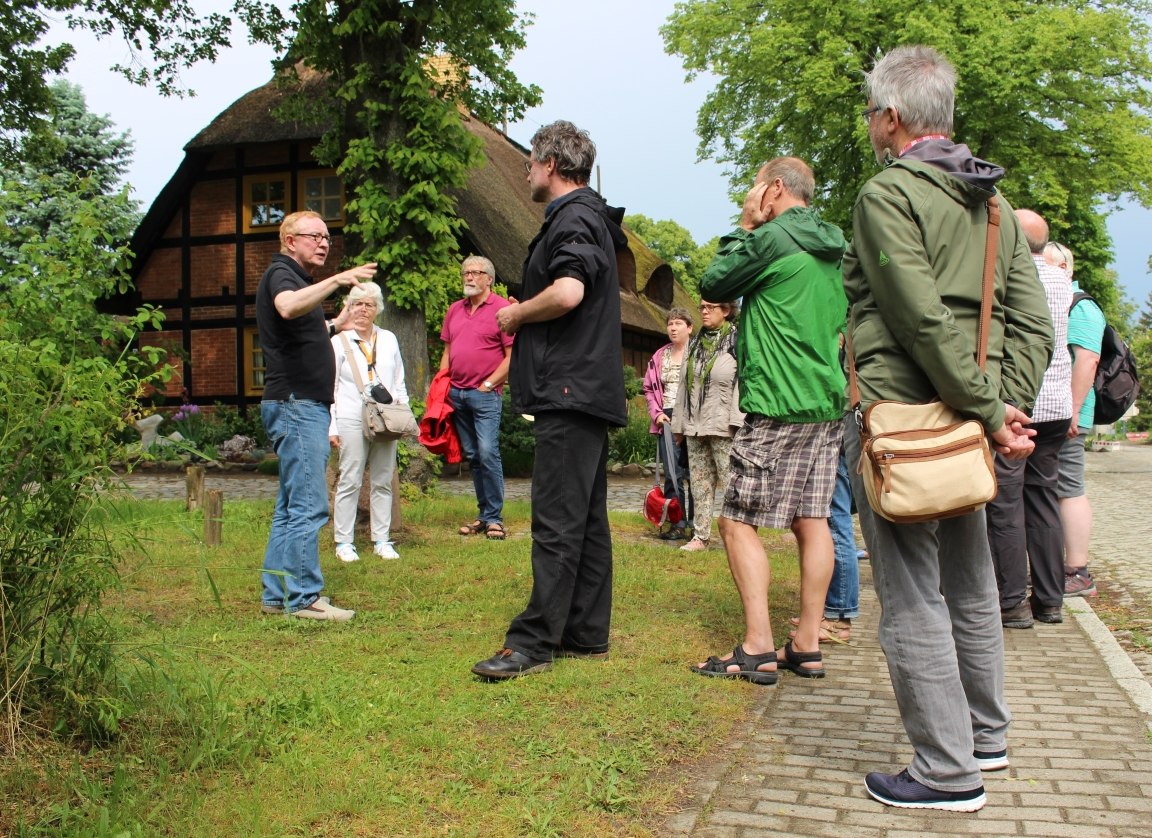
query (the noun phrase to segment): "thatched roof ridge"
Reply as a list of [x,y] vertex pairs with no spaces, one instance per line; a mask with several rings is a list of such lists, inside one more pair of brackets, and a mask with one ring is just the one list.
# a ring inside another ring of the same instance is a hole
[[269,82],[243,95],[222,112],[185,146],[185,151],[209,151],[229,146],[286,141],[316,140],[321,137],[328,126],[320,123],[284,122],[272,115],[293,94],[301,91],[316,97],[330,95],[330,83],[324,74],[299,64],[291,71],[285,71]]

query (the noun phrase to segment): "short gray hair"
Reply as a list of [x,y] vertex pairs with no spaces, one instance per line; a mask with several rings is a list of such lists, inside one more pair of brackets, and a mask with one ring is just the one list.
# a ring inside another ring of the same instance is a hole
[[953,116],[957,75],[953,66],[936,49],[921,45],[897,47],[879,59],[870,73],[865,73],[865,89],[868,99],[874,106],[883,108],[892,107],[898,112],[906,130],[914,136],[937,133],[951,136],[953,128]]
[[585,185],[589,182],[596,155],[596,148],[587,131],[579,129],[570,121],[560,120],[544,126],[537,130],[531,139],[532,157],[539,162],[555,161],[556,172],[565,180]]
[[685,308],[677,306],[669,309],[666,319],[666,325],[674,320],[680,320],[687,324],[690,328],[695,326],[691,313]]
[[494,265],[487,257],[480,255],[470,255],[463,260],[461,264],[461,271],[465,270],[471,265],[477,266],[485,272],[490,277],[495,279],[496,273]]
[[778,157],[765,163],[758,172],[756,181],[771,183],[779,178],[786,191],[793,197],[810,205],[814,195],[815,187],[814,175],[810,167],[801,159],[794,157]]
[[363,282],[356,286],[352,286],[344,301],[344,307],[347,307],[358,301],[367,299],[375,303],[377,308],[377,317],[384,311],[384,300],[381,288],[377,283],[369,281],[370,282]]

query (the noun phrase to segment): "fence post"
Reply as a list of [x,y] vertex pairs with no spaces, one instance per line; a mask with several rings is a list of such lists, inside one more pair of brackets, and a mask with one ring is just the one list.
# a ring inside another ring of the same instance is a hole
[[222,542],[223,496],[223,490],[213,489],[206,491],[204,505],[204,543],[209,546],[219,546]]
[[191,511],[201,508],[204,498],[205,467],[201,465],[188,465],[186,469],[186,511]]

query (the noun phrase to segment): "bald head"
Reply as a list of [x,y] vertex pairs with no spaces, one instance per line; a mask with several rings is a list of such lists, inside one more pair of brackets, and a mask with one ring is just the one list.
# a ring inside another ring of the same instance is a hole
[[1041,216],[1032,210],[1024,209],[1016,209],[1015,213],[1019,221],[1030,250],[1033,254],[1042,254],[1048,241],[1049,230],[1048,225]]

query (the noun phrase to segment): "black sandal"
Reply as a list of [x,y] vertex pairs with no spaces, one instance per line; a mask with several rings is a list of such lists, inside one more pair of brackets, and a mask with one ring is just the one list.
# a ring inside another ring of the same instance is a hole
[[463,525],[459,528],[458,533],[463,536],[469,536],[479,534],[485,531],[485,526],[483,522],[478,519],[470,524]]
[[[759,655],[753,655],[746,653],[741,645],[737,645],[734,649],[731,657],[725,660],[710,656],[705,664],[691,667],[692,671],[704,676],[733,679],[743,679],[755,684],[764,686],[776,684],[778,677],[777,671],[762,671],[757,668],[765,664],[778,662],[775,650]],[[731,671],[727,668],[735,664],[740,668],[736,671]]]
[[822,663],[822,655],[820,651],[810,652],[801,652],[793,650],[792,641],[787,641],[784,647],[784,657],[778,661],[778,665],[793,672],[800,677],[811,678],[825,678],[825,670],[822,666],[818,668],[806,668],[801,664],[808,663]]
[[506,533],[501,523],[497,522],[494,522],[487,525],[485,532],[485,535],[488,540],[504,540],[506,536]]

